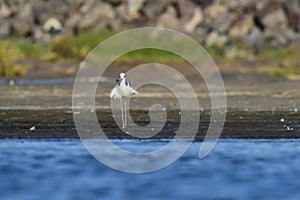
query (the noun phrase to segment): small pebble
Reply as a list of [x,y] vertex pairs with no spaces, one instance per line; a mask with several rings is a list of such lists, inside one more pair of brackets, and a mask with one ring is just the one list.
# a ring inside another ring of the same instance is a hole
[[15,85],[15,81],[11,79],[9,82],[10,87],[11,86],[14,86]]
[[35,126],[33,126],[28,130],[33,131],[35,130]]

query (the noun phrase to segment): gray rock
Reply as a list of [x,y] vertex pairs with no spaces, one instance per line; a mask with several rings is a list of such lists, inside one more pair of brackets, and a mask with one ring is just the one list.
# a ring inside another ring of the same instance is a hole
[[264,36],[261,30],[255,27],[244,37],[244,40],[253,51],[255,54],[259,53],[262,48],[263,48],[264,42]]
[[187,22],[182,22],[185,24],[183,28],[185,32],[191,33],[195,31],[196,27],[204,21],[204,18],[202,10],[200,8],[196,8],[194,11],[192,18]]
[[203,44],[205,43],[205,39],[207,35],[208,30],[204,27],[200,26],[201,27],[197,27],[193,33],[194,38],[196,38],[196,39],[199,43]]
[[212,32],[207,36],[206,41],[205,41],[207,45],[217,44],[218,45],[223,46],[229,41],[228,36],[227,36],[223,34],[218,33],[217,31],[214,31]]
[[214,28],[220,32],[223,32],[221,33],[227,32],[233,23],[237,20],[237,16],[233,13],[223,13],[219,15],[214,22]]
[[15,14],[13,10],[4,2],[0,2],[0,17],[3,18],[9,18],[13,16]]
[[190,21],[192,17],[193,17],[196,10],[200,9],[202,11],[200,7],[196,6],[198,5],[192,1],[188,0],[184,1],[179,1],[181,0],[177,1],[179,15],[177,16],[183,21]]
[[0,20],[0,38],[3,38],[1,39],[9,37],[12,33],[12,31],[10,23],[6,20]]
[[197,26],[204,22],[204,15],[202,10],[195,2],[188,0],[184,1],[177,1],[178,8],[177,15],[181,22],[181,25],[184,31],[188,33],[194,32]]
[[175,8],[173,6],[169,6],[165,12],[159,16],[157,24],[158,27],[170,28],[171,29],[179,30],[180,26],[180,22],[178,18],[177,19],[177,14]]
[[70,28],[70,32],[74,33],[78,32],[79,28],[81,22],[83,17],[79,14],[77,13],[75,13],[69,17],[66,22],[66,26],[67,26],[69,30]]
[[145,1],[146,0],[127,0],[128,12],[129,15],[137,12],[141,10],[143,5]]
[[230,37],[235,38],[242,38],[249,33],[249,32],[253,27],[254,25],[253,18],[254,17],[250,14],[242,16],[230,29],[229,32]]
[[49,19],[44,23],[43,28],[44,31],[50,33],[50,34],[54,34],[58,33],[62,31],[63,27],[61,23],[58,19],[54,18],[51,18]]
[[35,0],[33,5],[32,8],[32,13],[35,24],[43,26],[43,25],[47,20],[51,18],[55,18],[61,22],[63,24],[69,15],[70,9],[71,7],[69,2],[68,1],[60,0],[53,0],[45,2],[44,0]]
[[296,35],[293,30],[289,29],[285,30],[280,30],[268,29],[268,30],[264,32],[264,35],[267,42],[268,40],[268,44],[274,47],[284,47],[290,44],[293,39],[296,38]]
[[298,0],[286,0],[284,3],[285,7],[285,11],[287,15],[288,20],[290,25],[295,31],[300,32],[300,1]]
[[262,19],[263,24],[268,28],[273,28],[277,29],[282,28],[287,28],[288,24],[288,21],[286,16],[283,10],[284,9],[279,8],[271,12],[266,14]]
[[170,4],[171,1],[169,0],[162,1],[160,0],[146,0],[142,9],[142,11],[148,19],[152,20],[156,17],[163,12],[163,10],[167,8]]
[[228,10],[231,11],[237,10],[240,6],[240,2],[242,1],[239,0],[231,0],[228,5]]
[[[32,36],[33,39],[44,41],[52,37],[51,33],[77,33],[81,30],[93,28],[109,28],[119,30],[123,28],[147,26],[158,26],[170,28],[188,33],[196,37],[201,42],[226,44],[231,40],[246,40],[253,49],[260,48],[258,44],[253,44],[264,39],[264,43],[268,42],[273,45],[286,45],[293,41],[300,30],[300,0],[190,0],[80,0],[6,0],[0,2],[0,37],[6,37],[14,32],[17,36],[25,37]],[[261,30],[257,30],[259,26]]]
[[27,37],[31,35],[32,35],[32,29],[33,25],[32,25],[31,21],[26,20],[17,18],[13,20],[11,24],[12,28],[14,34],[18,36],[23,36]]
[[209,7],[205,10],[205,13],[208,18],[213,21],[214,20],[221,14],[226,12],[227,10],[227,6],[225,5],[219,4],[215,4]]
[[97,2],[94,4],[89,4],[85,5],[81,8],[81,12],[84,14],[79,26],[80,29],[88,29],[98,27],[103,27],[112,25],[112,21],[115,19],[116,15],[113,9],[110,4],[105,3],[101,2]]

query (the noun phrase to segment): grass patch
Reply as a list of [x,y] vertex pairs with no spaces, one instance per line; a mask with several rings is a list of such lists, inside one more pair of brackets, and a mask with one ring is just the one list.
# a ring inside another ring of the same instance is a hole
[[24,66],[20,65],[17,61],[21,58],[22,58],[22,54],[20,50],[17,45],[9,40],[0,40],[0,76],[5,77],[24,76],[27,72],[27,68]]
[[90,51],[94,48],[101,42],[113,35],[117,33],[115,32],[114,32],[106,30],[90,30],[81,33],[76,36],[74,36],[70,37],[69,44],[71,46],[77,49],[87,49],[85,50]]
[[271,76],[276,77],[286,78],[290,76],[300,76],[300,71],[295,69],[278,69],[271,73]]
[[37,58],[41,56],[46,53],[47,49],[43,46],[40,44],[31,42],[31,41],[26,40],[18,43],[18,47],[22,54],[23,53],[25,56],[30,57],[37,57]]
[[[100,43],[109,37],[115,34],[115,32],[107,31],[99,31],[93,30],[91,31],[83,32],[76,36],[64,36],[53,39],[50,44],[50,50],[58,55],[58,57],[74,59],[79,62],[83,60],[88,54],[92,50]],[[136,50],[128,53],[118,58],[118,61],[131,62],[142,61],[146,62],[155,61],[178,61],[183,60],[181,57],[169,52],[157,49],[144,49],[140,50]],[[112,52],[106,52],[108,56],[112,54]]]
[[214,43],[214,44],[209,45],[205,46],[205,48],[209,55],[213,58],[220,58],[224,56],[225,52],[225,47],[221,45],[217,44]]
[[155,62],[159,63],[160,62],[184,62],[185,60],[176,54],[164,50],[148,48],[147,49],[143,49],[132,51],[118,58],[118,61],[130,62],[131,61],[145,62],[146,63]]
[[49,46],[51,52],[55,53],[57,56],[57,58],[69,58],[74,59],[78,61],[84,58],[86,54],[81,50],[83,49],[78,49],[75,47],[70,45],[71,37],[72,36],[66,36],[62,37],[58,37],[52,40]]
[[110,31],[104,30],[101,31],[97,30],[90,30],[81,33],[75,36],[71,35],[58,37],[53,39],[50,43],[49,48],[50,46],[50,50],[58,55],[58,57],[66,58],[70,58],[75,60],[79,62],[83,60],[93,48],[94,48],[101,42],[115,33]]
[[266,49],[261,53],[261,55],[271,59],[280,59],[287,58],[295,56],[297,56],[297,51],[295,49],[291,48],[274,49],[268,49],[270,48]]

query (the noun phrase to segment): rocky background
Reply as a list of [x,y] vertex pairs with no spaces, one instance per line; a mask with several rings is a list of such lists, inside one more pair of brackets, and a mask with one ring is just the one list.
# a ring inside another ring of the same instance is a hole
[[[51,77],[75,76],[79,64],[92,49],[103,40],[115,33],[137,27],[153,26],[170,28],[187,34],[202,44],[218,65],[222,73],[263,73],[300,80],[300,0],[32,0],[31,0],[0,0],[0,77],[47,77],[52,73]],[[121,67],[125,70],[137,62],[134,56],[125,61],[121,61],[116,68]],[[149,57],[149,53],[144,53],[144,60]],[[172,59],[168,61],[174,64],[178,61]]]
[[150,26],[165,27],[181,31],[190,34],[200,42],[206,44],[226,44],[236,41],[243,41],[250,45],[254,51],[258,50],[264,45],[271,45],[277,47],[287,46],[295,41],[299,38],[300,24],[300,0],[183,0],[95,0],[2,0],[0,4],[0,38],[6,38],[12,35],[22,37],[30,38],[35,41],[46,41],[58,34],[76,34],[81,31],[93,28],[105,28],[117,31],[135,27]]

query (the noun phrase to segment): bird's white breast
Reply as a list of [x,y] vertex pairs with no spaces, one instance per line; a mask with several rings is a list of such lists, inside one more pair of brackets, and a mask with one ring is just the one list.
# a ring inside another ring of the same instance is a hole
[[125,85],[126,81],[125,79],[122,79],[120,85],[119,87],[118,85],[119,92],[121,95],[126,97],[132,95],[132,94],[134,91],[130,86],[129,82],[127,86],[126,83]]

